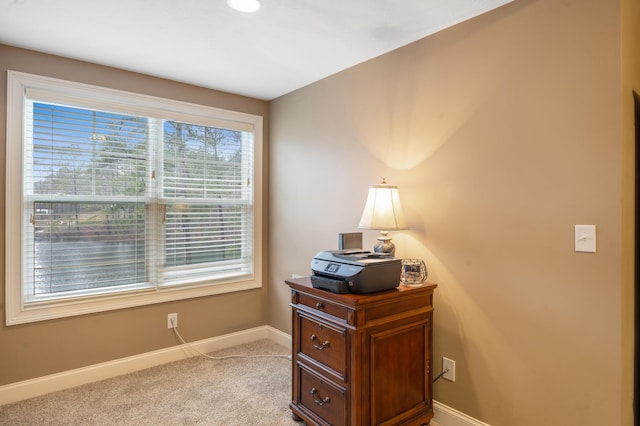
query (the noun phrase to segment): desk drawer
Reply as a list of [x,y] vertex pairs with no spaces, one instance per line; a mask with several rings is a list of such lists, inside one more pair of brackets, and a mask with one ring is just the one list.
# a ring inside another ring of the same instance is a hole
[[337,327],[331,326],[317,319],[300,314],[300,351],[309,357],[321,363],[330,368],[344,377],[345,373],[346,357],[346,330]]
[[299,296],[299,303],[306,306],[339,318],[346,321],[347,319],[347,308],[331,302],[302,293]]
[[342,425],[346,424],[346,400],[346,390],[340,388],[333,385],[319,376],[301,367],[300,376],[301,382],[300,393],[300,403],[304,406],[327,422],[332,425]]

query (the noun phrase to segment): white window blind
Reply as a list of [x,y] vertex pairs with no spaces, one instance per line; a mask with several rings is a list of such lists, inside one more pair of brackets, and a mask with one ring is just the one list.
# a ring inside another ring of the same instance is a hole
[[147,282],[145,271],[145,204],[145,182],[147,177],[150,127],[148,120],[144,118],[39,102],[34,99],[27,99],[25,113],[25,137],[24,192],[25,208],[30,219],[24,230],[24,284],[25,302],[108,290],[144,286]]
[[[184,108],[171,111],[165,103],[145,97],[132,99],[118,92],[94,90],[86,86],[62,92],[46,85],[22,90],[23,113],[20,128],[22,152],[21,229],[21,280],[20,303],[22,312],[57,303],[71,303],[98,297],[156,292],[179,288],[217,285],[254,279],[256,266],[255,239],[255,123],[228,119],[230,113],[216,114],[189,104],[171,105]],[[16,302],[14,289],[8,289],[8,304]]]
[[169,121],[165,121],[163,127],[164,141],[162,153],[163,162],[159,194],[163,208],[164,237],[164,264],[161,269],[160,279],[163,285],[173,284],[251,274],[251,257],[252,237],[250,232],[252,201],[252,137],[250,133]]

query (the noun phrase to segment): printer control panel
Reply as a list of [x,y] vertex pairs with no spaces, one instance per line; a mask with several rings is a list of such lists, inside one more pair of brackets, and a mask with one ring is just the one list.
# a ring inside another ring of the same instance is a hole
[[325,272],[331,273],[335,273],[339,270],[340,266],[339,264],[331,263],[329,263],[324,269]]

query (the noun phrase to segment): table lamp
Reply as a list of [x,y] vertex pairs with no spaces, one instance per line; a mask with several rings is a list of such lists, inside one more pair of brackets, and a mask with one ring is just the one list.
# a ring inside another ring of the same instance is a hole
[[401,205],[397,186],[388,186],[384,177],[380,185],[373,185],[369,187],[368,195],[365,207],[358,228],[380,230],[381,236],[377,237],[378,242],[374,245],[374,252],[379,253],[387,253],[393,256],[395,252],[395,246],[388,235],[388,230],[393,230],[408,229],[408,228]]

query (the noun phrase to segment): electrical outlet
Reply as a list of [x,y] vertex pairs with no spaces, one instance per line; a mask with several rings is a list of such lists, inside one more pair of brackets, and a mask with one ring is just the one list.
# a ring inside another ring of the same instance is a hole
[[172,328],[176,328],[178,325],[178,314],[176,313],[171,313],[167,315],[167,328],[172,329]]
[[451,359],[444,357],[442,359],[442,371],[446,371],[444,375],[442,376],[443,378],[452,382],[455,382],[455,361]]

